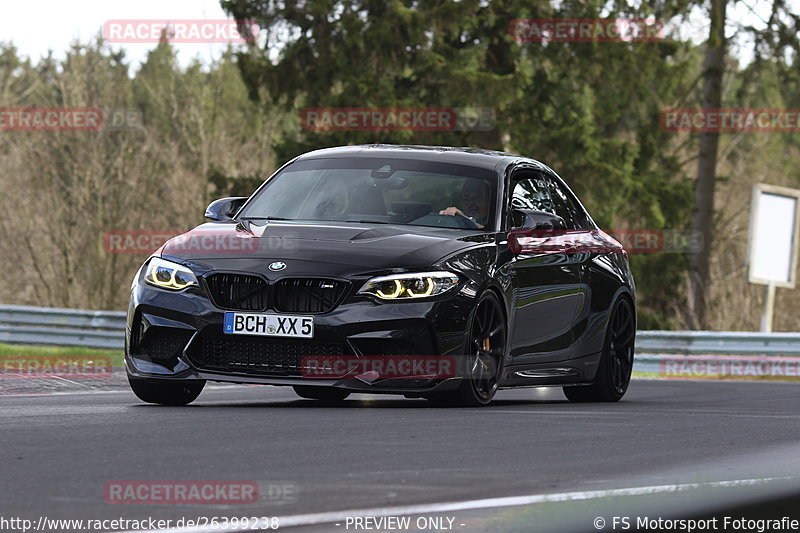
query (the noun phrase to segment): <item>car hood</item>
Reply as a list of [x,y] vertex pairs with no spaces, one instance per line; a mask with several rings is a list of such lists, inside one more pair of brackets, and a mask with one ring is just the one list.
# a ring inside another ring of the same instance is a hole
[[292,275],[303,274],[346,275],[387,271],[398,269],[426,269],[440,259],[461,250],[492,241],[492,235],[469,230],[360,223],[291,223],[277,222],[257,223],[229,221],[206,223],[167,242],[161,250],[163,256],[186,260],[206,270],[250,271],[268,273],[270,264],[281,262],[287,265],[281,274]]

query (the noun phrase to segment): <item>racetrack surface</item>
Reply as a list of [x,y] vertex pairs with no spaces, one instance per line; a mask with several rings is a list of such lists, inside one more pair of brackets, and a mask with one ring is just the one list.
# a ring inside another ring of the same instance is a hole
[[[299,399],[290,388],[259,386],[210,386],[192,406],[181,408],[142,404],[128,391],[0,396],[0,448],[2,452],[2,516],[87,519],[114,518],[240,516],[282,516],[354,509],[366,509],[526,495],[797,475],[800,471],[800,384],[782,383],[634,380],[624,401],[614,404],[568,404],[558,388],[502,391],[488,408],[434,408],[425,401],[399,397],[355,395],[335,405]],[[259,504],[109,504],[103,496],[106,483],[127,480],[234,480],[258,482],[263,492]],[[278,486],[289,491],[278,495]]]

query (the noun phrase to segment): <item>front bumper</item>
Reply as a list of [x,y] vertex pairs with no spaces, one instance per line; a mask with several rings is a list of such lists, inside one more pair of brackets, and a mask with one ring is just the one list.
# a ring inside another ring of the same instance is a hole
[[[473,297],[457,290],[427,301],[383,303],[350,294],[332,311],[314,315],[314,339],[283,339],[223,334],[224,310],[215,306],[202,288],[173,292],[149,286],[137,279],[133,286],[128,312],[125,348],[125,362],[128,375],[134,378],[177,380],[205,380],[225,382],[280,385],[326,386],[373,393],[400,393],[412,395],[456,388],[466,371],[465,338],[474,302]],[[456,363],[454,371],[443,374],[397,378],[355,373],[326,379],[311,375],[301,366],[308,356],[360,358],[447,357]]]

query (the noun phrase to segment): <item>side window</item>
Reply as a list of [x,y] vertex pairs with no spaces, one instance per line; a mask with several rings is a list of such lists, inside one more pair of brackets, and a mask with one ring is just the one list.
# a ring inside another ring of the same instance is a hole
[[589,229],[589,224],[588,219],[585,213],[578,203],[574,200],[571,194],[555,179],[548,176],[547,179],[551,193],[555,209],[555,214],[562,217],[565,221],[568,229]]
[[511,209],[525,209],[543,211],[551,213],[555,213],[553,202],[551,195],[550,189],[543,176],[538,174],[521,177],[523,178],[514,181],[512,186]]

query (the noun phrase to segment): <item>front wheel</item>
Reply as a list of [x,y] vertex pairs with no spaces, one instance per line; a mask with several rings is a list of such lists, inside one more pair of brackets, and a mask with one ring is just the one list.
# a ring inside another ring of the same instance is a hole
[[138,398],[143,401],[149,403],[173,406],[182,406],[187,405],[195,400],[204,388],[205,382],[201,380],[185,381],[158,380],[156,379],[134,378],[129,376],[128,378],[131,389]]
[[302,398],[326,401],[339,401],[343,400],[349,396],[350,392],[346,390],[331,387],[315,386],[293,386],[294,391]]
[[467,364],[467,374],[457,389],[425,397],[435,404],[455,406],[482,406],[490,404],[497,390],[501,363],[505,354],[506,340],[506,320],[498,297],[492,291],[486,291],[479,300],[473,317],[468,335]]
[[635,332],[635,321],[632,304],[625,298],[620,298],[615,305],[608,323],[605,342],[594,384],[587,386],[563,387],[565,397],[574,402],[615,402],[620,400],[626,392],[630,382],[633,367]]

